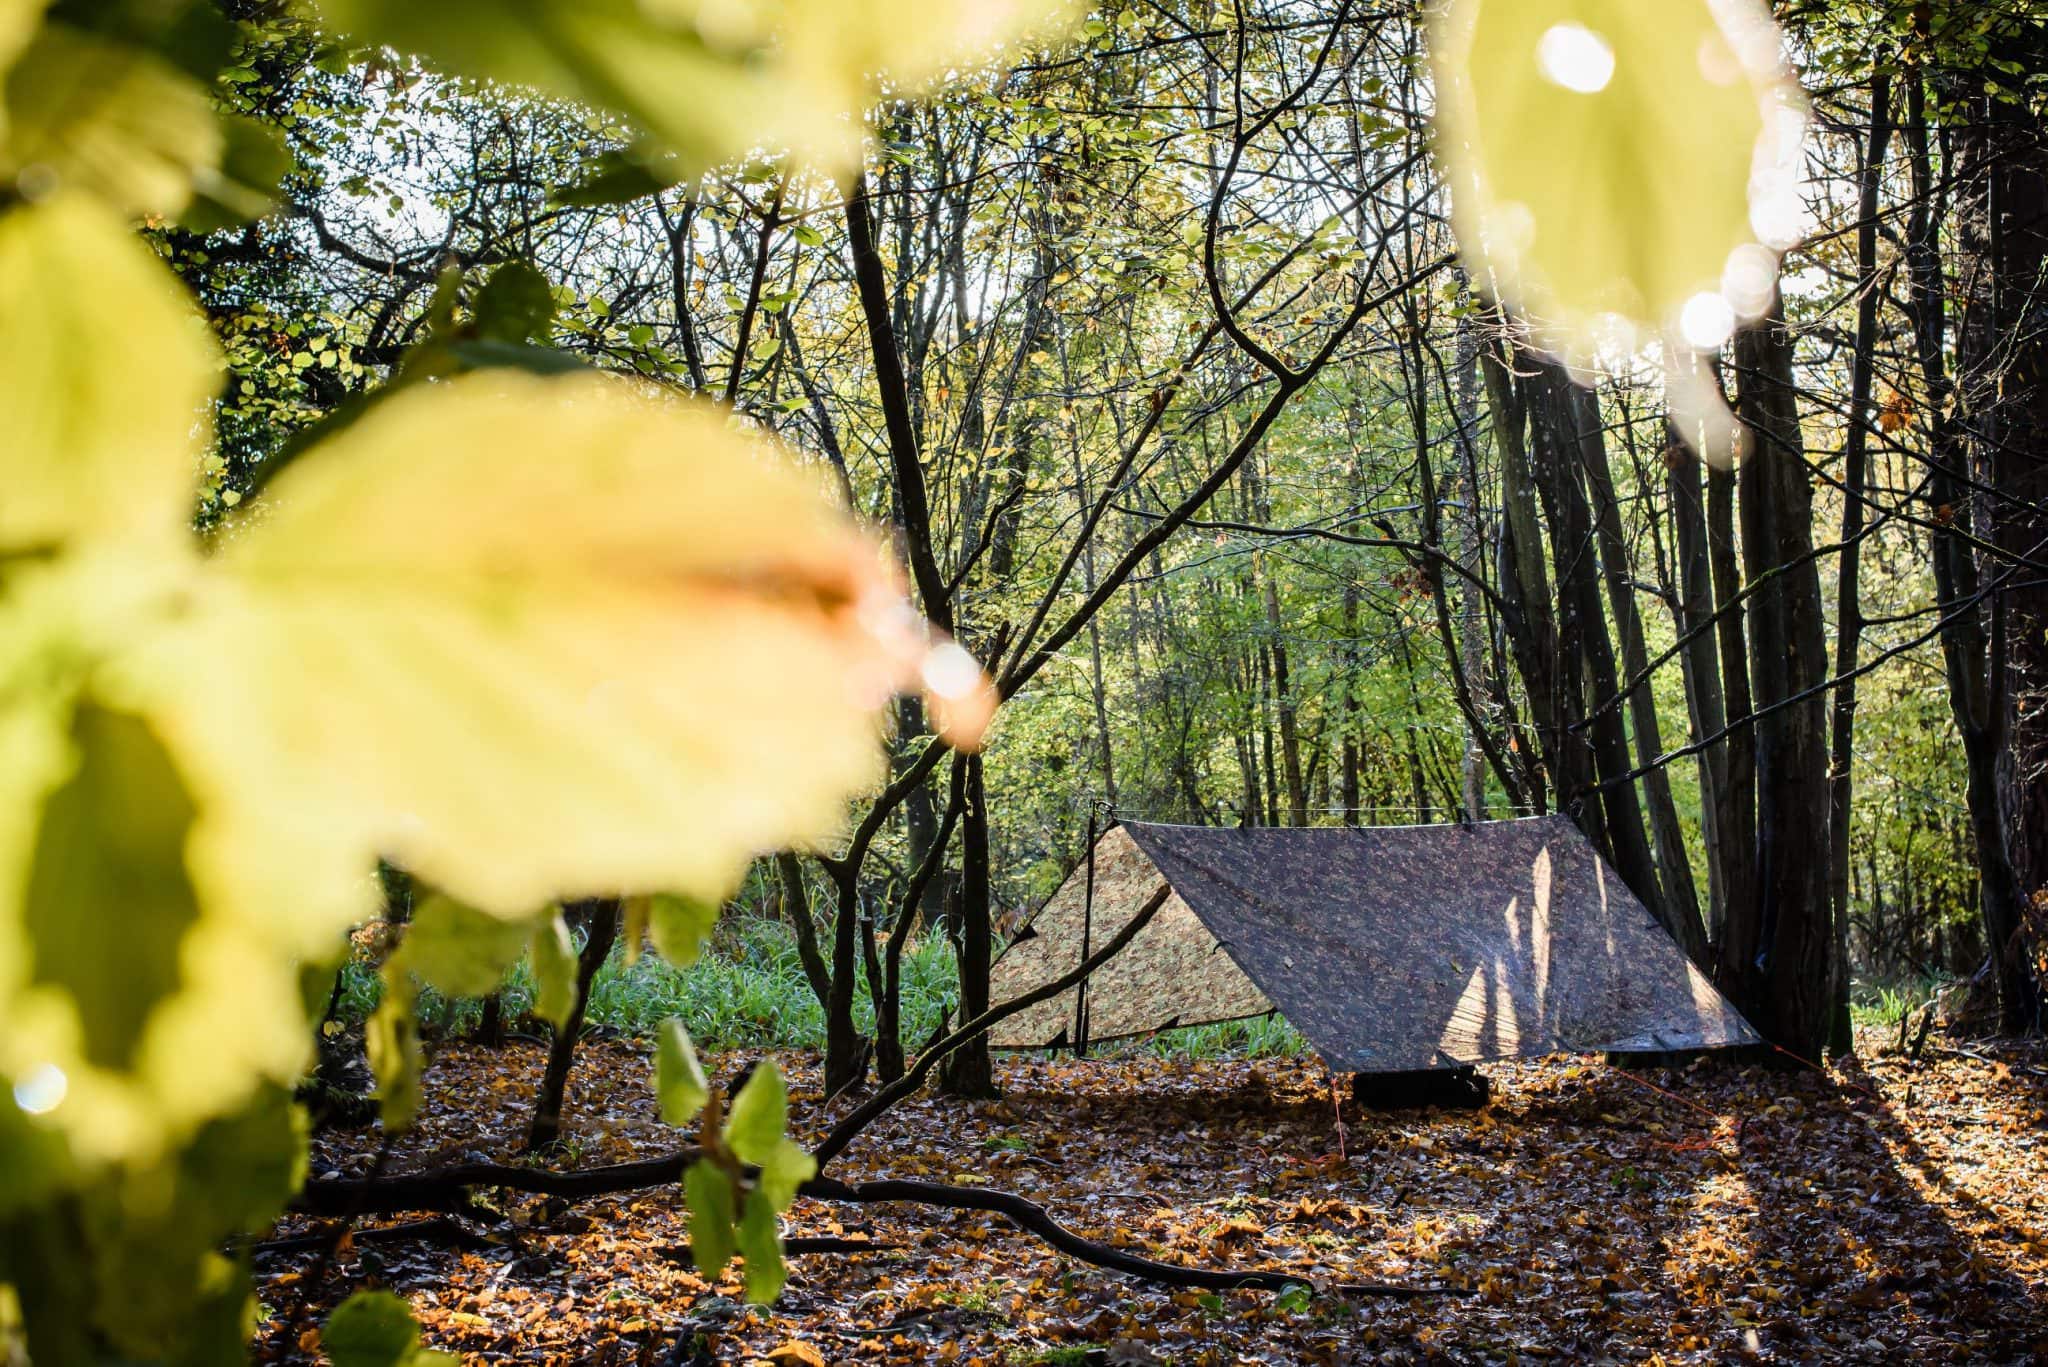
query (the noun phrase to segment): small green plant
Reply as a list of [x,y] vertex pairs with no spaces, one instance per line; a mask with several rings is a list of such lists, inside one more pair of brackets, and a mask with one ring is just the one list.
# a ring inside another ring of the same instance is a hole
[[1089,1361],[1089,1349],[1079,1345],[1058,1345],[1038,1348],[1013,1348],[1003,1360],[1012,1367],[1081,1367]]

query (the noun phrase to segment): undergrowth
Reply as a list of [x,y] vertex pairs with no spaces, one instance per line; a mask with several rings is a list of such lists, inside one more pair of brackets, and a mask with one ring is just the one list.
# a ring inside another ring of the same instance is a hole
[[[792,934],[783,923],[755,917],[726,917],[695,964],[679,970],[649,952],[627,967],[622,949],[613,951],[593,985],[585,1024],[634,1036],[650,1036],[662,1020],[680,1016],[701,1050],[718,1051],[776,1048],[823,1049],[824,1012],[805,978]],[[1181,1060],[1257,1056],[1297,1056],[1307,1048],[1293,1027],[1278,1015],[1163,1032],[1149,1039],[1107,1043],[1094,1052],[1105,1057],[1153,1056]],[[952,946],[942,935],[913,938],[903,954],[903,1042],[911,1051],[931,1036],[953,1001],[956,985]],[[432,1036],[457,1037],[474,1033],[482,1016],[481,1000],[449,998],[422,987],[419,1005],[422,1028]],[[381,990],[376,970],[358,960],[345,966],[338,1016],[346,1024],[360,1023],[375,1009]],[[516,1033],[534,1033],[547,1028],[524,1020],[534,1000],[534,984],[526,962],[516,965],[502,991],[503,1020]],[[872,1030],[872,1003],[864,977],[857,984],[855,1014],[862,1031]]]
[[1895,1029],[1902,1016],[1919,1011],[1953,980],[1947,977],[1934,975],[1914,975],[1906,977],[1883,979],[1858,979],[1852,984],[1850,1006],[1852,1021],[1857,1026]]

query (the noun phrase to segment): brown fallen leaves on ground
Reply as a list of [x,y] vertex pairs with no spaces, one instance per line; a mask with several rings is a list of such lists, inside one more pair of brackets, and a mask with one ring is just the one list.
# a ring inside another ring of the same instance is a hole
[[[1021,1192],[1086,1234],[1166,1260],[1293,1271],[1317,1282],[1445,1283],[1465,1293],[1407,1301],[1171,1291],[1071,1262],[989,1214],[798,1201],[786,1233],[874,1238],[885,1251],[793,1255],[789,1290],[768,1310],[743,1305],[734,1276],[710,1286],[687,1267],[684,1208],[673,1186],[571,1204],[507,1192],[480,1192],[503,1222],[423,1225],[419,1237],[349,1237],[329,1256],[297,1246],[259,1256],[259,1361],[308,1361],[324,1314],[354,1288],[385,1285],[409,1298],[431,1344],[476,1362],[563,1363],[1150,1363],[1209,1364],[1544,1360],[2024,1361],[2048,1355],[2048,1050],[2033,1044],[1932,1048],[1921,1066],[1877,1055],[1824,1076],[1712,1065],[1629,1075],[1587,1059],[1490,1066],[1496,1098],[1482,1113],[1357,1114],[1347,1103],[1342,1157],[1328,1080],[1313,1062],[999,1061],[1004,1101],[969,1106],[921,1096],[881,1120],[831,1171],[842,1178],[917,1177]],[[451,1045],[433,1063],[422,1120],[384,1159],[387,1173],[482,1158],[516,1162],[542,1051],[516,1044],[498,1052]],[[571,1085],[569,1167],[653,1157],[681,1142],[656,1120],[642,1048],[596,1041],[582,1049]],[[815,1058],[789,1054],[793,1132],[813,1139],[849,1101],[821,1111]],[[316,1139],[314,1172],[365,1175],[377,1160],[375,1132]],[[294,1218],[276,1232],[289,1237],[333,1226]]]

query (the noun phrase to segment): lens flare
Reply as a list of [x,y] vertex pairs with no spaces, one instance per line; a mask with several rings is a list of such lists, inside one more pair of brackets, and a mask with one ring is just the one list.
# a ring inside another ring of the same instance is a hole
[[13,1093],[15,1103],[22,1111],[39,1116],[52,1110],[62,1102],[68,1091],[68,1079],[64,1071],[52,1063],[44,1063],[31,1070],[14,1085]]
[[1566,89],[1585,94],[1598,93],[1610,83],[1615,69],[1615,54],[1607,41],[1589,28],[1575,23],[1560,23],[1549,28],[1538,41],[1536,57],[1539,68],[1548,80]]
[[1718,292],[1704,291],[1692,296],[1683,307],[1679,321],[1680,334],[1688,345],[1700,351],[1711,351],[1719,348],[1732,336],[1737,320],[1733,306]]

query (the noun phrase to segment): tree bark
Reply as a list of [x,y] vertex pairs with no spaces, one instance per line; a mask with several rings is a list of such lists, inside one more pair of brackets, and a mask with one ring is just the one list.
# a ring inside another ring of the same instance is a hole
[[1757,967],[1750,995],[1737,999],[1766,1037],[1802,1060],[1818,1060],[1832,1025],[1835,942],[1828,886],[1829,813],[1826,701],[1817,690],[1828,677],[1818,569],[1812,557],[1812,490],[1795,398],[1792,339],[1779,304],[1763,322],[1737,335],[1738,414],[1747,428],[1747,449],[1738,468],[1743,555],[1752,593],[1749,604],[1757,766],[1757,835],[1755,884],[1759,907],[1753,942],[1732,945],[1733,953]]
[[[981,757],[977,754],[965,757],[962,796],[962,887],[959,953],[961,994],[958,1014],[965,1021],[988,1011],[993,939],[990,905],[990,861],[986,798]],[[949,1095],[965,1098],[989,1098],[997,1095],[987,1037],[984,1033],[962,1045],[946,1059],[942,1072],[942,1089]]]
[[1871,128],[1860,152],[1857,246],[1858,309],[1851,365],[1849,428],[1844,441],[1842,547],[1837,573],[1837,635],[1834,670],[1841,680],[1834,695],[1830,743],[1830,897],[1836,940],[1830,1049],[1839,1056],[1853,1053],[1854,1042],[1849,1013],[1849,877],[1853,808],[1852,774],[1857,687],[1853,672],[1857,666],[1863,622],[1859,579],[1862,533],[1865,526],[1869,424],[1878,318],[1877,239],[1883,164],[1891,133],[1889,111],[1890,79],[1881,65],[1871,79]]
[[1979,556],[1978,580],[1990,591],[1987,707],[1995,709],[1997,805],[2014,907],[1988,930],[1999,967],[2001,1028],[2012,1033],[2040,1028],[2043,1002],[2034,967],[2048,927],[2048,576],[2035,569],[2012,575],[2005,567],[2048,555],[2048,280],[2048,124],[2028,79],[2048,62],[2048,36],[2037,23],[2013,23],[1993,39],[1992,59],[2019,64],[2020,76],[2001,76],[1994,66],[1954,74],[1962,112],[1952,135],[1960,260],[1954,293],[1959,305],[1954,336],[1960,421],[1970,449],[1969,474],[1990,492],[1973,491],[1958,477],[1947,504],[1951,521],[1990,544]]
[[2023,906],[1999,802],[1998,764],[2003,747],[2006,710],[1999,693],[2005,677],[1995,646],[1999,635],[1978,608],[1981,576],[1966,534],[1969,457],[1965,430],[1955,416],[1954,385],[1946,361],[1948,283],[1940,255],[1940,210],[1932,161],[1924,81],[1916,77],[1906,82],[1908,112],[1903,124],[1913,191],[1906,232],[1909,302],[1929,428],[1930,464],[1929,499],[1934,527],[1930,540],[1937,605],[1946,623],[1940,635],[1950,706],[1964,749],[1967,803],[1978,874],[1980,915],[1998,989],[2001,1023],[2009,1029],[2024,1029],[2036,1012],[2039,989],[2021,948]]
[[560,1140],[565,1092],[595,976],[615,944],[620,928],[621,904],[617,898],[584,900],[569,907],[571,916],[582,921],[586,939],[578,954],[577,998],[566,1022],[555,1032],[534,1115],[527,1134],[527,1150],[536,1152],[553,1146]]

